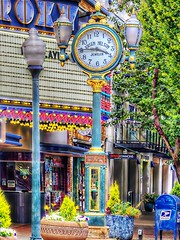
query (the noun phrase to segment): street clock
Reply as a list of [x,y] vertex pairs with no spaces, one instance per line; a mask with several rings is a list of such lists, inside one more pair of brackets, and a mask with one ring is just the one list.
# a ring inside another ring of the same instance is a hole
[[89,24],[82,28],[76,35],[73,40],[72,45],[72,56],[74,61],[85,71],[89,73],[95,74],[96,73],[103,74],[110,71],[116,67],[119,63],[122,57],[122,43],[120,38],[116,31],[112,29],[109,25],[105,24],[101,24],[93,23],[94,24]]

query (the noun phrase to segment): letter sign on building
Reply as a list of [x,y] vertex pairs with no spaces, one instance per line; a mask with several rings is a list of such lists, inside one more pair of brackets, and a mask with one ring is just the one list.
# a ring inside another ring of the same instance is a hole
[[64,7],[66,14],[69,19],[73,24],[73,30],[74,30],[73,34],[75,34],[78,29],[78,6],[77,2],[73,1],[61,1],[55,2],[39,0],[0,0],[0,27],[7,27],[16,29],[20,29],[36,27],[37,29],[45,32],[49,32],[53,33],[53,24],[56,19],[60,16],[60,10]]

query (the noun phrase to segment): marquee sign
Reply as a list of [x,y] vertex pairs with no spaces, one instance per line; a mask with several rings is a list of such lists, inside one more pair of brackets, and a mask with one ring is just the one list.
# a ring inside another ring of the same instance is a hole
[[78,29],[78,3],[75,1],[70,1],[62,0],[57,2],[51,1],[35,0],[0,0],[0,26],[5,28],[16,29],[23,29],[35,27],[39,30],[46,32],[53,33],[53,24],[57,19],[60,15],[60,12],[64,6],[66,14],[69,19],[73,24],[73,30],[74,30],[73,34],[75,34]]

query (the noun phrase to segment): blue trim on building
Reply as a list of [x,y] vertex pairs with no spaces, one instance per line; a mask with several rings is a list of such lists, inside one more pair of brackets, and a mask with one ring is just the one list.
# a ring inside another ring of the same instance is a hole
[[19,135],[14,134],[10,133],[6,133],[6,137],[5,144],[9,144],[17,146],[22,146],[22,144],[18,141],[21,141],[19,140],[23,138]]
[[40,143],[40,150],[41,152],[60,153],[72,154],[81,156],[85,154],[84,153],[88,152],[88,149],[87,149],[80,147],[68,145],[62,144],[56,144],[52,143],[54,144],[48,143]]

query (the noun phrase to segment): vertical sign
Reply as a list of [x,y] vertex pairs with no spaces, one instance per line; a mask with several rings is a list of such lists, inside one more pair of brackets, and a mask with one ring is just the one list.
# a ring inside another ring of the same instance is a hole
[[6,139],[6,123],[5,119],[0,119],[0,143],[4,143]]

